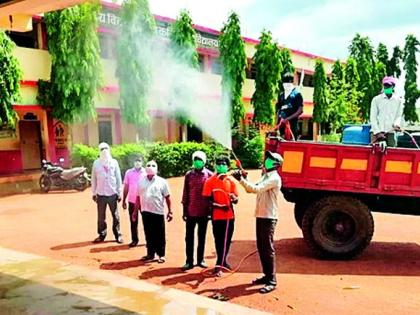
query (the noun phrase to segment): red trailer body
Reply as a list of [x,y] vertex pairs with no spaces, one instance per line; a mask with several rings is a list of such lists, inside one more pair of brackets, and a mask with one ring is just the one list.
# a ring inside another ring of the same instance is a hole
[[400,148],[390,148],[383,154],[377,147],[367,146],[360,146],[307,142],[299,142],[279,141],[275,139],[267,139],[267,149],[281,154],[285,161],[280,171],[284,188],[319,189],[325,190],[346,192],[415,197],[420,197],[420,150]]
[[295,217],[309,246],[321,257],[336,258],[350,258],[360,254],[369,243],[373,233],[373,220],[370,212],[374,211],[407,214],[420,215],[420,149],[390,148],[382,153],[377,146],[361,146],[302,141],[293,142],[281,140],[275,137],[267,137],[266,142],[266,150],[279,153],[284,157],[284,162],[279,172],[282,179],[282,192],[287,200],[295,203]]

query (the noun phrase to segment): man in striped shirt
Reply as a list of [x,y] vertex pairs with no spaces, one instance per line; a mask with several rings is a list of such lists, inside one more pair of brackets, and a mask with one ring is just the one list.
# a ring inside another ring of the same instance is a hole
[[197,225],[198,233],[197,260],[197,265],[203,268],[207,267],[204,261],[204,255],[206,234],[208,222],[211,212],[208,201],[202,195],[203,187],[206,180],[212,176],[212,172],[205,167],[206,161],[206,154],[201,151],[197,151],[192,154],[193,166],[193,170],[188,171],[185,176],[182,201],[183,207],[183,219],[186,224],[186,234],[185,238],[186,248],[186,262],[182,269],[187,270],[194,268],[194,240],[195,228]]

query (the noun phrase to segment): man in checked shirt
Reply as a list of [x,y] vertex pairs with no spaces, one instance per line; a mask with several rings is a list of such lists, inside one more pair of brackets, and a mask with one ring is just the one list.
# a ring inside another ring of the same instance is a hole
[[198,226],[197,266],[203,268],[207,267],[204,261],[204,256],[206,233],[209,218],[211,214],[210,206],[206,198],[202,196],[203,187],[206,180],[212,176],[212,172],[205,168],[206,160],[206,154],[201,151],[197,151],[192,154],[193,166],[193,170],[188,171],[185,176],[182,201],[183,207],[183,219],[186,224],[186,234],[185,238],[186,248],[186,263],[181,269],[185,271],[194,268],[194,241],[195,227]]

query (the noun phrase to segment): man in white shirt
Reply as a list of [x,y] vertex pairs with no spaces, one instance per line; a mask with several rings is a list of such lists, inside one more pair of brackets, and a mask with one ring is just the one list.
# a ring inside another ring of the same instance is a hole
[[385,77],[382,82],[383,86],[383,92],[372,99],[370,112],[371,130],[373,136],[372,138],[372,142],[386,141],[386,146],[395,147],[396,145],[395,131],[400,129],[404,108],[400,97],[395,94],[395,88],[396,82],[393,77]]
[[165,256],[166,243],[165,232],[165,200],[168,208],[168,212],[166,218],[168,222],[172,221],[173,215],[172,216],[170,193],[169,187],[167,181],[163,178],[157,175],[158,168],[155,161],[149,161],[146,165],[146,176],[141,178],[138,185],[139,192],[138,195],[138,202],[142,216],[145,236],[146,240],[147,254],[141,260],[146,262],[153,261],[156,253],[158,256],[158,263],[163,263],[166,261]]
[[122,183],[120,169],[118,162],[111,155],[109,145],[103,142],[99,144],[100,158],[94,161],[92,169],[92,179],[91,179],[93,199],[97,204],[98,215],[98,219],[97,223],[98,227],[98,237],[93,241],[96,243],[104,242],[107,232],[107,225],[105,220],[106,216],[106,211],[107,205],[109,206],[113,220],[113,232],[117,243],[123,243],[120,230],[120,220],[118,210],[117,203],[121,201]]
[[255,184],[250,183],[246,178],[246,174],[242,171],[235,171],[232,175],[235,179],[239,180],[241,184],[247,192],[257,194],[255,214],[256,218],[256,230],[257,246],[264,275],[263,277],[255,279],[252,283],[256,285],[265,285],[260,289],[260,293],[268,293],[274,290],[277,284],[276,277],[276,267],[274,241],[274,234],[278,216],[278,199],[280,194],[281,180],[278,169],[283,163],[283,159],[280,154],[267,151],[264,163],[264,176]]

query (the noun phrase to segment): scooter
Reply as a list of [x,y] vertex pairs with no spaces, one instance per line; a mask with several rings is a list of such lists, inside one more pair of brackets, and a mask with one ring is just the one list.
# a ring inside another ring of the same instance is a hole
[[[42,172],[41,176],[39,180],[39,185],[42,192],[47,193],[51,190],[69,190],[74,189],[78,191],[83,191],[90,186],[90,179],[87,173],[87,169],[84,167],[77,167],[70,169],[65,169],[59,165],[55,165],[48,161],[42,159]],[[60,164],[63,164],[64,160],[63,158],[60,158]]]

